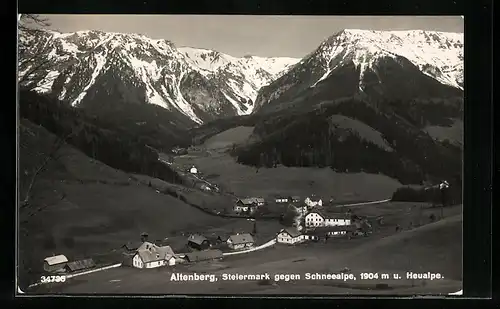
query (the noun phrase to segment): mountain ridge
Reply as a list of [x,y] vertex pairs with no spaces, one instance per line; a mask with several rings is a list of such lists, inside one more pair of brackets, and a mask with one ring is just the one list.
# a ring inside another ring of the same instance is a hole
[[279,101],[290,101],[296,94],[312,89],[329,77],[351,65],[357,73],[352,78],[358,78],[358,91],[350,93],[349,97],[363,92],[363,87],[367,84],[364,79],[367,72],[373,75],[372,81],[381,83],[379,72],[373,69],[374,64],[382,60],[390,60],[404,67],[414,66],[417,71],[435,80],[439,83],[463,91],[463,34],[416,30],[410,31],[381,31],[346,29],[336,33],[325,40],[314,50],[287,72],[270,84],[262,88],[256,100],[256,106],[253,112],[258,112],[260,108],[270,102]]
[[[89,30],[66,33],[49,30],[37,31],[34,35],[20,34],[20,40],[32,46],[28,52],[42,55],[51,62],[51,70],[42,73],[41,80],[34,89],[42,93],[54,92],[53,85],[59,79],[58,98],[69,102],[74,106],[79,105],[88,94],[95,92],[97,79],[111,70],[128,72],[128,76],[119,76],[132,82],[127,87],[137,94],[132,97],[144,97],[144,101],[179,113],[199,124],[217,118],[250,113],[253,108],[253,103],[260,87],[270,82],[278,73],[299,60],[292,58],[267,58],[257,57],[238,58],[214,51],[205,53],[191,47],[189,51],[199,51],[197,55],[189,54],[186,48],[177,49],[172,41],[152,39],[140,34],[129,34]],[[185,91],[180,87],[185,76],[195,72],[201,75],[199,80],[204,86],[197,89],[200,96],[213,98],[211,105],[188,102],[184,97]],[[210,69],[199,65],[202,57],[217,57],[225,61],[224,65]],[[21,76],[28,71],[29,67],[19,69]]]

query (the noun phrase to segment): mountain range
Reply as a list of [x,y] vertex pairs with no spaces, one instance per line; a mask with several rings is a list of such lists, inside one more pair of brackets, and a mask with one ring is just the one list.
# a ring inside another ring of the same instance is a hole
[[[238,58],[212,50],[188,47],[177,47],[170,41],[153,39],[137,34],[108,33],[99,31],[82,31],[71,33],[44,31],[21,35],[20,40],[29,45],[31,50],[50,62],[50,70],[45,70],[35,90],[42,93],[51,93],[75,106],[84,106],[91,103],[101,105],[111,101],[139,104],[149,103],[160,106],[186,121],[201,124],[215,119],[239,115],[247,115],[260,110],[263,105],[273,106],[280,102],[291,104],[291,97],[316,93],[331,81],[336,83],[331,90],[339,97],[361,94],[376,98],[404,93],[403,97],[426,96],[453,96],[463,89],[463,34],[428,31],[390,31],[344,30],[331,36],[316,49],[302,59],[282,57],[269,58],[250,56]],[[401,82],[415,77],[419,88],[405,82],[406,87],[401,87]],[[347,75],[353,80],[348,87],[344,85]],[[28,66],[20,70],[20,75],[29,70]],[[401,74],[396,77],[393,70],[399,70]]]
[[[53,31],[36,31],[38,32],[21,34],[20,40],[29,47],[30,53],[36,53],[39,59],[47,60],[51,63],[38,80],[35,90],[42,93],[50,93],[74,106],[85,106],[89,102],[103,104],[111,100],[139,104],[154,104],[188,119],[198,124],[218,118],[251,113],[258,90],[278,77],[301,59],[281,57],[268,58],[249,56],[238,58],[212,50],[184,47],[177,48],[172,42],[165,40],[157,40],[136,34],[109,33],[98,31],[81,31],[73,33],[61,33]],[[30,67],[20,68],[20,75],[28,71]]]

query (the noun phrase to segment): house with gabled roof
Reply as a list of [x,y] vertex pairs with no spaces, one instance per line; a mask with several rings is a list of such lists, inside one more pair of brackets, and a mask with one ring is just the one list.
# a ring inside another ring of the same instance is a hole
[[161,247],[149,242],[145,242],[139,248],[134,256],[132,260],[132,265],[137,268],[154,268],[167,265],[175,265],[175,255],[172,249],[168,246],[161,246]]
[[289,227],[284,229],[283,229],[278,233],[276,237],[276,241],[279,243],[291,244],[295,244],[300,243],[305,241],[305,237],[297,228],[293,227]]
[[321,207],[323,203],[322,204],[322,199],[314,195],[313,195],[309,197],[307,197],[304,201],[304,202],[307,206],[311,208],[314,207],[320,206]]
[[200,250],[204,250],[210,248],[211,245],[209,240],[204,236],[200,234],[193,234],[188,237],[188,246],[194,249]]
[[228,247],[234,250],[238,250],[253,247],[254,243],[254,240],[252,236],[248,233],[245,233],[241,234],[231,235],[226,242],[228,245]]
[[233,208],[234,212],[254,212],[257,208],[258,207],[262,206],[266,203],[265,202],[264,198],[258,197],[249,197],[251,198],[246,198],[238,199],[235,204]]
[[67,257],[64,255],[53,255],[55,256],[48,257],[44,259],[44,270],[50,272],[60,272],[64,271],[64,269],[68,261]]

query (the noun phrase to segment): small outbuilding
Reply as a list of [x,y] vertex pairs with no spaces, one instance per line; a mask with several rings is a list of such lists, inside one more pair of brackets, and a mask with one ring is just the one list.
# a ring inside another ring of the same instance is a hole
[[48,272],[55,272],[64,271],[64,269],[68,261],[67,257],[64,255],[53,255],[55,256],[48,257],[44,259],[44,270]]
[[193,234],[188,237],[188,246],[194,249],[200,250],[204,250],[210,248],[211,245],[208,239],[204,236],[200,234]]
[[205,261],[209,260],[220,259],[224,256],[222,251],[217,249],[212,249],[214,250],[206,250],[187,253],[185,254],[184,259],[188,262],[196,262]]

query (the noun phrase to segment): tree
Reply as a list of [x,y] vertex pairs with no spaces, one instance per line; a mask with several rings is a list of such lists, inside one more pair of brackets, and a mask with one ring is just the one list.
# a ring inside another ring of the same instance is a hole
[[82,130],[81,126],[74,129],[68,134],[63,138],[56,138],[48,154],[46,154],[39,165],[33,170],[24,198],[19,205],[19,210],[22,211],[28,207],[33,196],[33,189],[40,175],[45,171],[48,164],[51,160],[57,161],[61,156],[60,150],[67,140],[72,137],[78,134]]
[[50,66],[50,59],[44,55],[45,44],[30,44],[31,40],[38,40],[38,36],[42,33],[42,28],[50,26],[47,19],[42,18],[38,15],[32,14],[20,14],[18,18],[18,82],[21,87],[30,90],[36,87],[41,80],[49,78],[46,73]]

